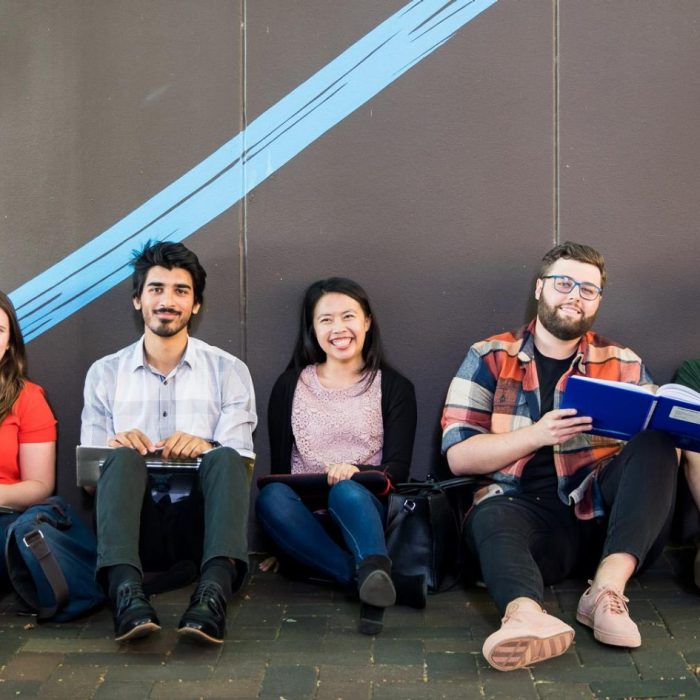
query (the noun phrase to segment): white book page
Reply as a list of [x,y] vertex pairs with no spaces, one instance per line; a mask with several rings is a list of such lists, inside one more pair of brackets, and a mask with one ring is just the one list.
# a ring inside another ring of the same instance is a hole
[[694,390],[686,386],[674,383],[670,383],[660,387],[657,392],[657,396],[662,397],[667,397],[674,400],[700,404],[700,392]]

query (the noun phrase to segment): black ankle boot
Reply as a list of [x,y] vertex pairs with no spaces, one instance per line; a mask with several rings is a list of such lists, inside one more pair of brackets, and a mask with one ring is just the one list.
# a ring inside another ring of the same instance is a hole
[[419,609],[425,608],[427,603],[427,583],[426,576],[422,574],[416,575],[403,575],[392,572],[391,576],[396,592],[396,604],[403,605]]
[[387,556],[379,555],[371,555],[361,560],[358,565],[358,594],[361,601],[370,605],[382,608],[393,605],[396,600],[396,592],[391,577],[391,561]]
[[360,617],[359,632],[368,635],[375,635],[380,633],[383,628],[384,607],[378,607],[365,603],[361,603],[360,612]]

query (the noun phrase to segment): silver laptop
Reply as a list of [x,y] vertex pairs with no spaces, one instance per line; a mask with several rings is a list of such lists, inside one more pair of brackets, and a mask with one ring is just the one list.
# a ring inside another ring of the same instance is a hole
[[[78,445],[76,449],[76,477],[78,486],[96,486],[100,473],[100,468],[112,451],[117,448],[86,446]],[[159,452],[150,453],[145,457],[148,470],[153,473],[183,473],[197,471],[201,462],[201,458],[166,461],[162,460]]]

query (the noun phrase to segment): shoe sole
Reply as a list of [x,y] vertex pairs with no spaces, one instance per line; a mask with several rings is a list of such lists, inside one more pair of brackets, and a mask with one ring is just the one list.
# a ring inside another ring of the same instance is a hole
[[593,618],[577,611],[576,617],[577,621],[593,630],[594,638],[598,641],[607,645],[631,648],[636,648],[641,646],[641,637],[633,639],[622,635],[617,635],[597,629],[594,624]]
[[501,671],[512,671],[534,663],[558,656],[566,652],[573,640],[574,632],[563,632],[547,638],[540,638],[529,636],[517,637],[505,640],[496,645],[486,658],[489,664],[494,668]]
[[205,632],[200,629],[189,627],[182,627],[177,630],[178,634],[193,641],[204,642],[219,645],[224,643],[224,639],[218,639],[206,634]]
[[115,637],[116,642],[122,642],[129,641],[146,637],[152,633],[160,630],[161,626],[153,622],[149,621],[137,625],[124,634],[119,637]]
[[388,607],[394,605],[396,600],[396,591],[390,576],[385,572],[381,570],[375,570],[370,573],[364,581],[358,592],[359,597],[362,602],[378,607]]

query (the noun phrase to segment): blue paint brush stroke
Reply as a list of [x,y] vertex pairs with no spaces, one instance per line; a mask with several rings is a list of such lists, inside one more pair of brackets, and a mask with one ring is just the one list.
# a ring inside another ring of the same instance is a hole
[[498,0],[413,0],[252,122],[247,128],[191,170],[97,237],[10,294],[17,310],[26,341],[35,338],[116,285],[130,274],[129,260],[132,251],[150,239],[180,241],[193,233],[235,204],[255,187],[327,131],[452,37],[459,29]]

